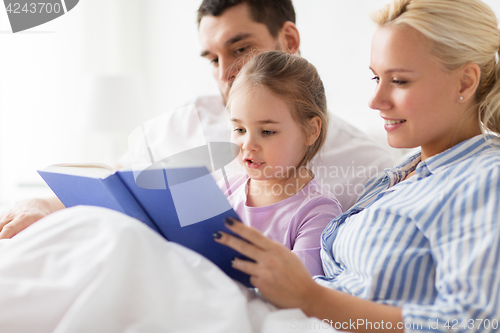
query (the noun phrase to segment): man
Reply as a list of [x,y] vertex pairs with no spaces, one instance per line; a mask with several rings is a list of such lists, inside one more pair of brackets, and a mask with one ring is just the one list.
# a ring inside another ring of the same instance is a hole
[[[198,11],[199,34],[201,46],[201,55],[212,63],[212,73],[218,84],[221,91],[221,96],[199,97],[194,103],[207,141],[227,141],[227,126],[224,120],[225,109],[224,104],[232,82],[246,59],[250,56],[262,51],[279,50],[299,55],[300,36],[295,23],[295,13],[291,0],[204,0]],[[371,176],[387,167],[392,166],[392,159],[386,151],[372,142],[360,131],[331,114],[327,140],[319,156],[313,161],[312,171],[324,186],[336,195],[345,211],[352,206],[361,192],[363,185]],[[0,238],[9,238],[41,218],[64,207],[56,197],[47,199],[31,199],[19,203],[0,219]],[[165,129],[179,124],[174,122],[165,124]],[[121,159],[121,165],[126,164],[126,159]]]
[[[199,33],[201,48],[201,56],[210,61],[213,75],[219,86],[221,96],[200,97],[194,102],[208,141],[223,141],[228,139],[222,126],[225,112],[224,105],[232,82],[240,69],[249,57],[263,51],[278,50],[299,55],[300,36],[295,23],[295,13],[291,0],[279,0],[275,1],[261,0],[203,0],[198,12]],[[345,211],[352,206],[361,192],[363,186],[370,177],[388,167],[392,166],[393,162],[388,152],[378,146],[359,130],[331,114],[327,140],[318,157],[313,161],[312,170],[324,186],[336,195]]]

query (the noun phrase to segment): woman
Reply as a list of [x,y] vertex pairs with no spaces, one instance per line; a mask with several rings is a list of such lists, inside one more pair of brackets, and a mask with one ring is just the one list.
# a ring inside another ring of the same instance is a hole
[[[380,111],[391,146],[399,148],[421,147],[421,151],[396,168],[388,171],[368,183],[362,196],[354,207],[331,222],[322,235],[322,260],[326,276],[316,276],[316,283],[297,260],[281,247],[240,224],[231,222],[230,229],[251,243],[223,234],[218,241],[239,251],[255,261],[234,260],[234,267],[251,275],[251,281],[269,301],[281,308],[300,308],[309,316],[328,319],[335,323],[347,323],[362,320],[379,325],[377,331],[390,328],[398,330],[463,329],[473,331],[489,331],[498,328],[500,289],[500,279],[498,259],[500,248],[500,141],[497,136],[500,132],[500,66],[497,61],[500,45],[500,35],[494,13],[479,0],[397,0],[374,15],[378,28],[373,39],[370,66],[377,86],[369,107]],[[342,327],[351,331],[371,331],[373,326]]]

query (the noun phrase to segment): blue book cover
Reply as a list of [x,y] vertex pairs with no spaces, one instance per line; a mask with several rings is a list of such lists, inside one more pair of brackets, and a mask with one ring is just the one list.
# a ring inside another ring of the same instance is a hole
[[140,172],[129,170],[113,172],[109,169],[86,168],[81,166],[64,165],[52,167],[38,171],[48,185],[67,208],[79,205],[90,205],[108,208],[126,214],[143,222],[168,240],[178,243],[199,253],[213,262],[228,275],[248,287],[252,287],[248,275],[231,267],[231,262],[235,257],[244,258],[241,254],[214,241],[212,234],[217,231],[231,232],[224,226],[224,219],[229,216],[239,219],[212,177],[206,167],[198,167],[147,169]]

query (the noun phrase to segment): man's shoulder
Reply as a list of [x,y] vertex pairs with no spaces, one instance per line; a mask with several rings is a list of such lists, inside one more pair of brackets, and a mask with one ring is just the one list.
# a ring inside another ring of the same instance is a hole
[[362,192],[363,186],[369,179],[383,170],[393,166],[394,162],[391,153],[359,129],[336,116],[330,114],[330,118],[327,137],[324,145],[313,161],[311,167],[312,172],[316,175],[321,184],[335,194],[336,197],[345,210],[351,207]]
[[223,103],[222,97],[219,95],[206,95],[202,96],[199,96],[192,100],[190,104],[194,104],[197,108],[201,108],[213,113],[219,113],[224,111],[225,107]]
[[222,114],[226,108],[220,95],[201,95],[185,101],[182,103],[175,105],[174,109],[179,109],[184,108],[190,106],[195,106],[197,110],[201,111],[201,113],[206,114],[208,113],[218,115]]
[[335,115],[330,114],[327,137],[321,153],[326,156],[331,155],[341,156],[350,158],[349,164],[351,164],[351,159],[354,155],[362,159],[356,164],[360,163],[366,165],[372,165],[374,161],[379,165],[383,165],[384,168],[392,166],[394,162],[389,150],[388,150],[365,133],[351,124]]
[[329,114],[329,118],[328,135],[327,137],[328,141],[347,142],[352,142],[361,143],[376,147],[385,150],[382,146],[369,137],[366,133],[361,130],[348,122],[337,116],[333,114]]

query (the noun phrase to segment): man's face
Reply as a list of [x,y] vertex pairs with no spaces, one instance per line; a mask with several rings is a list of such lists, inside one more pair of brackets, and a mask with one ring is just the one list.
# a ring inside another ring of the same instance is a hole
[[245,3],[229,8],[219,16],[204,16],[200,23],[199,34],[202,52],[201,56],[209,60],[212,67],[212,73],[218,84],[225,104],[229,89],[235,77],[241,68],[248,59],[249,54],[255,55],[260,52],[275,50],[282,50],[286,49],[284,40],[279,33],[277,38],[273,38],[265,24],[253,21],[247,4]]

